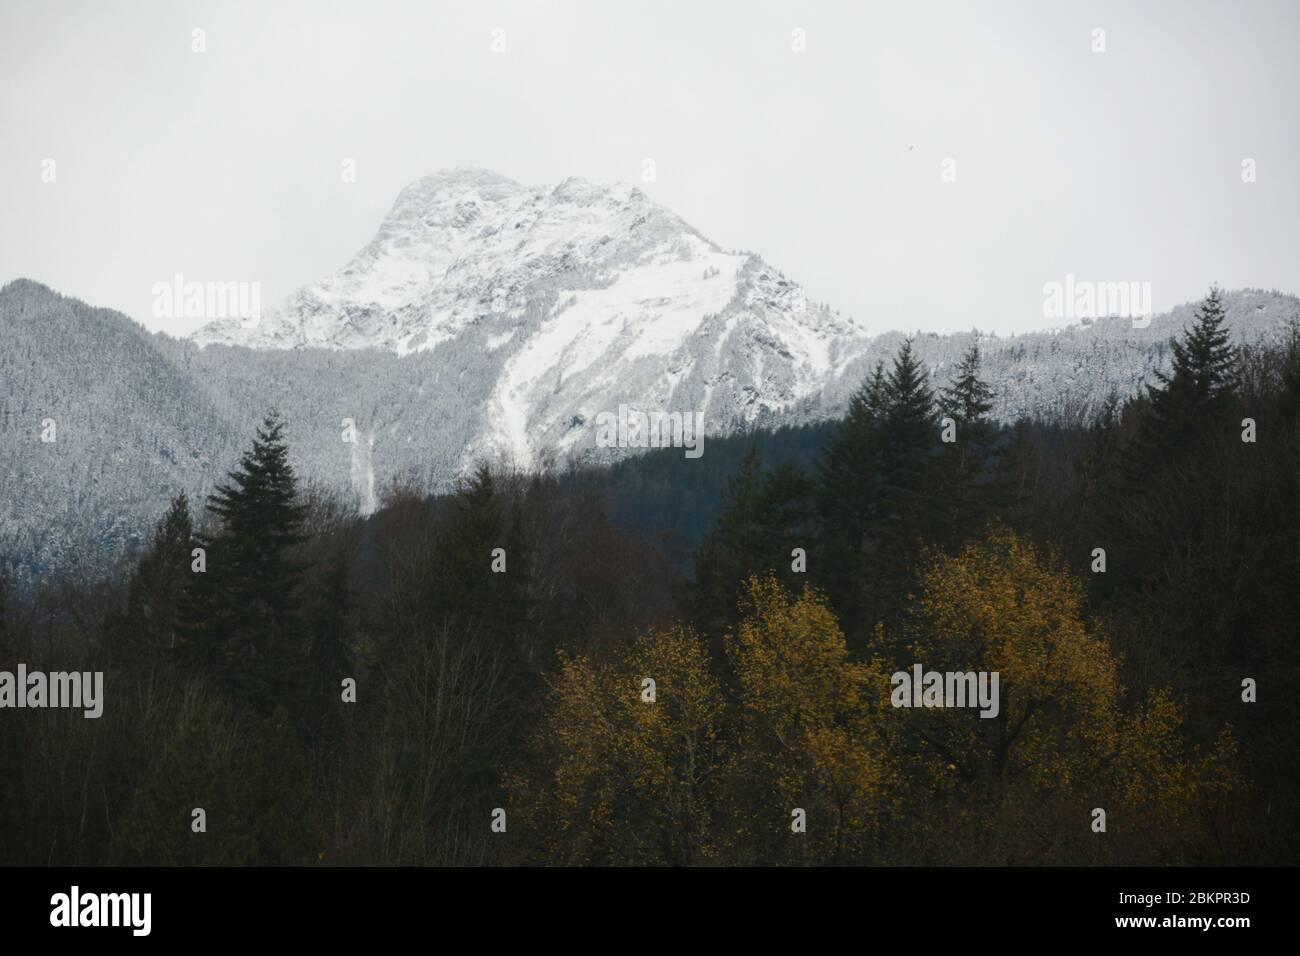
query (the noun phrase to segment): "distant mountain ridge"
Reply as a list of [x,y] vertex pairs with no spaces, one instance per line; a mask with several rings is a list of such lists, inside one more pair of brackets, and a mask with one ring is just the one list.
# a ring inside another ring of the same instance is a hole
[[[890,359],[905,336],[900,331],[869,335],[754,254],[724,251],[632,187],[605,187],[571,179],[551,189],[525,187],[484,170],[454,170],[417,181],[402,192],[372,241],[342,270],[295,293],[249,330],[234,319],[209,324],[187,341],[150,333],[126,316],[63,296],[36,282],[20,279],[0,288],[0,557],[30,573],[131,551],[175,492],[184,489],[197,504],[235,462],[261,417],[274,406],[287,417],[292,461],[305,482],[369,512],[395,479],[442,491],[483,459],[525,469],[617,460],[638,450],[596,447],[597,417],[620,408],[702,414],[706,437],[838,417],[877,361]],[[1135,329],[1129,319],[1105,318],[1052,331],[1012,336],[914,334],[915,349],[939,387],[970,343],[979,342],[998,420],[1093,412],[1112,394],[1124,399],[1169,364],[1168,340],[1190,323],[1195,305],[1188,303]],[[1300,299],[1277,292],[1242,290],[1224,294],[1229,324],[1238,342],[1266,341],[1300,318]],[[41,441],[43,420],[56,422],[57,441]]]
[[[527,187],[486,169],[456,168],[422,178],[403,189],[373,238],[343,269],[297,291],[249,330],[233,318],[210,323],[190,337],[194,343],[268,349],[379,350],[399,355],[431,355],[431,381],[457,380],[457,399],[471,419],[454,470],[464,472],[480,459],[499,460],[528,470],[555,461],[615,459],[622,453],[596,447],[595,417],[619,408],[703,414],[707,433],[720,435],[767,422],[814,420],[838,414],[877,361],[893,353],[902,339],[897,333],[872,334],[827,306],[812,304],[804,288],[753,253],[727,252],[635,187],[568,179],[554,187]],[[1164,343],[1191,319],[1187,306],[1140,329],[1124,318],[1106,318],[1032,336],[979,337],[1000,420],[1047,413],[1065,404],[1086,410],[1112,392],[1129,395],[1165,360]],[[1266,334],[1300,311],[1294,298],[1248,291],[1229,298],[1229,321],[1243,339]],[[921,335],[916,347],[936,375],[941,375],[977,337]],[[386,427],[404,428],[399,419],[380,415]]]

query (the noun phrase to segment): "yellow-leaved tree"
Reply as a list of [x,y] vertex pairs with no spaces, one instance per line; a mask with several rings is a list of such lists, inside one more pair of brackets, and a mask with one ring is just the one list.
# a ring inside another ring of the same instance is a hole
[[[1182,710],[1167,692],[1155,691],[1129,701],[1119,678],[1119,663],[1105,635],[1084,619],[1082,589],[1059,561],[1008,529],[996,528],[955,555],[930,554],[903,632],[907,660],[888,660],[888,671],[910,671],[919,663],[925,672],[998,674],[997,716],[983,717],[978,707],[895,707],[891,713],[891,740],[905,760],[916,794],[934,796],[911,804],[921,862],[931,857],[990,863],[1158,858],[1207,821],[1215,800],[1238,785],[1233,741],[1227,727],[1209,754],[1191,752],[1181,737]],[[877,629],[872,648],[882,662],[897,645]],[[1097,810],[1105,811],[1105,833],[1099,830]]]
[[705,862],[715,854],[709,828],[716,798],[719,726],[723,705],[703,641],[689,628],[675,627],[641,634],[625,652],[606,662],[562,655],[534,741],[531,764],[507,775],[506,785],[516,816],[515,833],[522,829],[535,854],[551,862],[602,864],[687,864]]
[[882,823],[898,790],[880,719],[888,699],[888,677],[875,666],[851,661],[842,629],[826,600],[810,587],[794,595],[771,576],[750,577],[744,586],[739,627],[724,639],[738,691],[738,713],[727,773],[735,847],[745,861],[830,863],[870,861],[882,843]]
[[[843,633],[824,598],[809,588],[796,596],[769,575],[746,582],[738,629],[724,638],[727,661],[710,661],[705,643],[690,628],[678,627],[643,634],[626,652],[605,663],[562,655],[533,745],[533,760],[506,777],[510,801],[531,845],[530,857],[557,862],[616,863],[746,863],[867,861],[887,834],[881,823],[898,791],[881,731],[881,711],[888,699],[887,676],[849,658]],[[654,702],[647,701],[647,679],[654,680]]]

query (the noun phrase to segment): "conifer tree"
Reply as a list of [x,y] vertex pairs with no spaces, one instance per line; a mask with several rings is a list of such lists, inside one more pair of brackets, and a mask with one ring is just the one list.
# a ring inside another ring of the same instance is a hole
[[877,496],[877,520],[872,524],[864,550],[866,559],[862,571],[869,596],[865,619],[848,624],[849,633],[860,634],[859,626],[872,627],[879,621],[891,618],[903,604],[914,564],[922,543],[933,540],[940,522],[937,444],[939,439],[934,403],[926,372],[913,352],[910,338],[903,344],[884,383],[884,401],[879,430],[879,474]]
[[934,400],[928,384],[928,375],[915,355],[910,339],[904,342],[885,381],[883,414],[880,428],[882,477],[881,496],[883,512],[894,519],[921,511],[924,497],[929,490],[933,450],[938,440],[934,410]]
[[299,614],[298,583],[306,567],[292,556],[292,550],[306,539],[302,529],[306,510],[298,500],[294,472],[288,461],[283,421],[273,412],[258,429],[251,449],[243,455],[239,468],[208,498],[207,509],[218,521],[216,532],[198,536],[198,544],[206,549],[206,572],[192,574],[183,612],[181,656],[216,676],[229,691],[267,714],[278,703],[300,704],[305,690],[306,637]]
[[861,569],[868,530],[878,518],[880,429],[885,401],[886,376],[883,362],[878,362],[871,376],[851,398],[846,416],[817,463],[817,499],[820,529],[818,580],[823,583],[844,621],[858,621],[862,610]]
[[758,546],[761,558],[749,571],[774,570],[781,581],[792,585],[803,580],[790,578],[791,574],[804,574],[791,570],[792,548],[799,547],[811,552],[816,532],[816,518],[814,498],[815,485],[811,477],[794,463],[786,461],[767,471],[762,487],[756,521],[759,532]]
[[1175,453],[1188,448],[1196,438],[1217,421],[1230,402],[1235,388],[1236,351],[1225,323],[1226,315],[1219,289],[1214,286],[1198,308],[1194,324],[1184,332],[1182,341],[1174,339],[1170,343],[1173,355],[1171,372],[1157,374],[1159,386],[1148,386],[1150,410],[1143,437],[1162,454]]
[[1203,495],[1193,477],[1200,472],[1188,463],[1215,442],[1225,438],[1236,387],[1236,350],[1231,343],[1219,290],[1214,286],[1197,309],[1195,322],[1185,330],[1181,340],[1171,340],[1172,364],[1169,373],[1157,373],[1158,385],[1148,387],[1146,394],[1130,400],[1123,415],[1135,425],[1123,434],[1117,469],[1110,476],[1104,499],[1105,539],[1110,542],[1110,556],[1128,571],[1098,584],[1106,592],[1142,586],[1151,576],[1163,575],[1173,555],[1166,550],[1169,542],[1193,540],[1209,517]]
[[[520,510],[500,489],[499,482],[486,465],[481,465],[460,493],[453,498],[436,544],[438,574],[434,597],[435,612],[462,629],[470,626],[485,634],[506,652],[520,652],[520,637],[526,629],[529,616],[530,556],[523,530]],[[504,549],[504,555],[497,554],[495,549]]]
[[943,489],[940,503],[948,526],[937,529],[939,537],[934,543],[959,543],[977,532],[991,516],[1000,497],[996,481],[998,472],[995,451],[997,432],[989,417],[993,406],[991,389],[980,377],[980,355],[978,344],[973,344],[960,361],[951,384],[940,390],[938,402],[942,416],[951,419],[955,428],[955,440],[943,443]]
[[991,389],[980,377],[980,352],[977,342],[962,357],[951,384],[940,389],[939,406],[944,415],[953,419],[958,427],[958,446],[963,449],[965,458],[970,459],[981,446],[988,447],[994,430],[988,416],[993,406]]
[[[449,503],[445,521],[438,536],[439,570],[436,599],[442,610],[478,614],[490,610],[490,562],[493,549],[504,546],[505,523],[503,519],[494,476],[486,465],[480,465],[468,482]],[[507,551],[507,575],[509,571],[509,556]]]

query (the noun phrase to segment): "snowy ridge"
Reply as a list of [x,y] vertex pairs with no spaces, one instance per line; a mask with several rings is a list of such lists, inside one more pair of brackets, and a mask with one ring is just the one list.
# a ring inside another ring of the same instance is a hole
[[[624,406],[641,412],[702,413],[705,436],[725,435],[750,426],[803,422],[841,415],[878,360],[889,361],[904,337],[895,331],[873,336],[825,306],[811,304],[804,289],[754,254],[724,250],[634,187],[568,179],[554,187],[527,187],[485,169],[453,169],[420,179],[403,189],[372,240],[340,271],[295,293],[251,330],[225,319],[198,330],[192,341],[278,351],[343,350],[358,358],[379,353],[401,363],[400,379],[419,383],[396,394],[375,382],[346,395],[346,412],[369,437],[351,484],[362,501],[374,502],[372,482],[417,466],[438,486],[485,460],[531,470],[554,462],[614,460],[630,451],[596,447],[597,416]],[[995,419],[1095,413],[1109,398],[1133,395],[1168,363],[1167,340],[1192,321],[1192,303],[1138,327],[1122,317],[1087,320],[1055,330],[1015,336],[916,333],[915,348],[938,388],[971,343],[981,346],[984,378],[993,386]],[[1259,341],[1279,334],[1300,312],[1296,297],[1260,289],[1226,294],[1228,322],[1239,342]]]
[[372,241],[342,270],[293,294],[251,330],[232,320],[217,321],[194,333],[194,342],[278,349],[381,349],[403,356],[470,344],[484,357],[480,368],[463,369],[464,347],[447,351],[449,368],[486,410],[483,421],[463,452],[462,468],[483,457],[505,459],[522,468],[536,467],[543,460],[593,454],[595,415],[619,407],[704,412],[706,433],[717,434],[818,398],[863,350],[867,340],[859,328],[822,307],[810,307],[803,289],[750,253],[726,252],[631,185],[605,186],[571,178],[553,187],[528,188],[487,170],[453,169],[420,179],[403,190]]

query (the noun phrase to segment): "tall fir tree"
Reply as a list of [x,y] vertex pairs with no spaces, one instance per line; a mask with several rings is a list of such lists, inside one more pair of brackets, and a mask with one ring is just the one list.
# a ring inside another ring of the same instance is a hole
[[1158,385],[1148,387],[1149,410],[1143,431],[1143,439],[1160,455],[1179,454],[1194,445],[1197,437],[1216,424],[1230,404],[1235,390],[1237,353],[1225,324],[1226,314],[1219,288],[1213,287],[1197,309],[1195,321],[1184,333],[1183,340],[1171,339],[1172,367],[1169,373],[1157,373]]
[[861,570],[869,530],[878,519],[880,439],[881,422],[886,400],[886,375],[883,362],[878,362],[872,374],[852,397],[845,418],[816,464],[816,494],[819,523],[817,575],[843,619],[850,622],[860,620],[864,607]]
[[933,541],[942,531],[941,510],[937,505],[939,490],[939,434],[934,401],[926,372],[908,339],[904,342],[884,383],[884,401],[879,430],[879,475],[877,497],[877,520],[873,523],[864,549],[863,584],[868,596],[865,617],[850,631],[856,636],[882,621],[891,622],[903,607],[922,544]]
[[528,656],[524,640],[528,626],[531,576],[531,556],[522,525],[522,516],[516,502],[501,489],[499,479],[483,464],[456,496],[452,498],[437,537],[435,563],[438,569],[432,610],[458,629],[472,628],[486,636],[521,665]]
[[993,405],[992,390],[980,376],[980,351],[976,342],[962,357],[951,383],[940,390],[938,403],[941,414],[952,421],[955,440],[942,443],[943,463],[941,506],[946,513],[943,527],[938,528],[939,543],[947,545],[960,543],[980,532],[1003,499],[999,485],[999,470],[996,451],[998,433],[990,418]]
[[242,456],[239,468],[208,498],[207,509],[218,521],[215,532],[195,536],[206,553],[206,572],[191,572],[182,610],[180,657],[215,676],[232,694],[268,714],[278,703],[300,710],[305,695],[307,638],[300,615],[299,582],[306,566],[293,556],[294,549],[304,541],[305,507],[298,501],[295,474],[289,463],[282,419],[272,412],[259,427],[251,449]]
[[[1106,540],[1110,541],[1109,557],[1128,570],[1122,575],[1111,575],[1101,587],[1107,593],[1141,586],[1167,564],[1168,556],[1161,552],[1168,540],[1188,540],[1209,517],[1185,480],[1197,471],[1188,464],[1210,444],[1223,439],[1232,423],[1229,413],[1236,393],[1237,354],[1225,324],[1225,310],[1218,287],[1213,287],[1197,309],[1195,320],[1180,339],[1171,340],[1172,361],[1169,373],[1157,373],[1157,383],[1128,402],[1121,417],[1121,434],[1117,467],[1109,475],[1103,507]],[[1159,508],[1151,498],[1153,488],[1160,488]]]
[[980,449],[990,446],[995,430],[989,418],[993,406],[992,389],[980,376],[981,358],[978,343],[974,343],[963,355],[950,384],[940,390],[938,402],[941,412],[957,424],[959,441],[955,443],[963,452],[963,460],[977,459]]
[[[839,614],[851,644],[860,646],[877,622],[894,618],[905,602],[908,583],[922,543],[934,540],[945,525],[938,499],[942,486],[938,423],[927,373],[907,339],[903,343],[888,372],[881,363],[852,400],[845,421],[819,461],[817,502],[820,520],[819,576]],[[980,391],[971,389],[972,410],[978,405]]]

